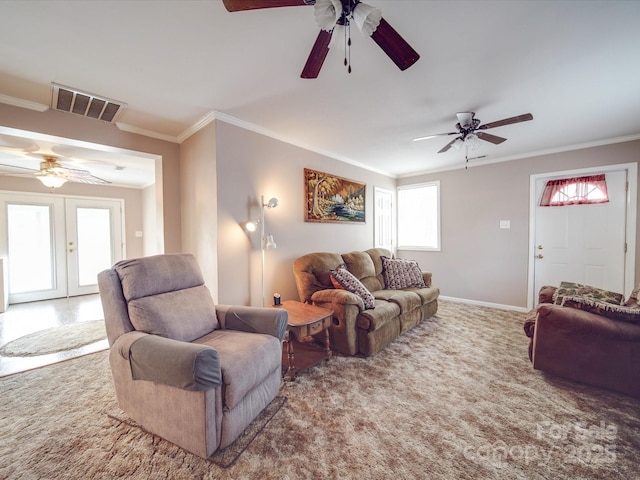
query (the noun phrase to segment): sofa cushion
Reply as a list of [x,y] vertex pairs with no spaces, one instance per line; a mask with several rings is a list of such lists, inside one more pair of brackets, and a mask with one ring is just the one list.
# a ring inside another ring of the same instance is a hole
[[440,291],[438,287],[429,287],[423,288],[410,287],[403,290],[405,291],[412,292],[418,295],[421,300],[423,306],[429,303],[438,299]]
[[406,290],[380,290],[373,293],[376,299],[394,303],[399,306],[401,314],[405,313],[420,307],[422,303],[420,296],[413,292]]
[[640,323],[640,308],[617,305],[582,296],[564,296],[561,306],[575,308],[587,311],[606,317],[632,323]]
[[243,400],[249,392],[264,381],[271,373],[281,368],[281,342],[275,337],[265,334],[259,334],[230,330],[220,329],[193,342],[206,345],[214,348],[219,353],[220,365],[222,375],[224,401],[223,407],[225,411],[231,410]]
[[373,296],[366,288],[352,273],[347,270],[345,265],[341,265],[336,269],[330,271],[330,278],[332,283],[335,288],[347,290],[359,296],[364,302],[365,309],[371,309],[375,307],[374,298]]
[[562,281],[553,296],[553,302],[556,304],[561,305],[565,296],[580,296],[592,299],[596,301],[603,302],[615,305],[622,305],[624,301],[624,295],[619,293],[614,292],[587,285],[571,282]]
[[417,262],[413,260],[397,259],[392,259],[382,255],[383,271],[383,275],[385,283],[385,287],[391,289],[400,289],[410,287],[426,287],[422,273]]
[[136,330],[168,338],[190,342],[218,328],[218,323],[214,304],[209,291],[205,285],[139,298],[128,302],[128,311],[131,323]]
[[357,318],[357,324],[359,328],[369,331],[374,331],[379,329],[386,324],[393,321],[398,322],[397,318],[400,314],[400,307],[394,303],[381,300],[375,300],[376,305],[374,309],[366,310],[360,313]]

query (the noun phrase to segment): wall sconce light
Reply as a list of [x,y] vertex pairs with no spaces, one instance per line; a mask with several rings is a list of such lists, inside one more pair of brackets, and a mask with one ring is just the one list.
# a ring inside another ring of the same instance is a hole
[[277,207],[279,203],[278,199],[274,197],[270,199],[266,204],[263,196],[261,196],[261,216],[259,220],[250,221],[245,224],[246,231],[255,232],[260,225],[261,231],[261,281],[262,301],[262,305],[265,306],[265,283],[264,279],[265,275],[265,254],[266,250],[277,248],[277,245],[272,234],[265,234],[265,208],[270,209]]

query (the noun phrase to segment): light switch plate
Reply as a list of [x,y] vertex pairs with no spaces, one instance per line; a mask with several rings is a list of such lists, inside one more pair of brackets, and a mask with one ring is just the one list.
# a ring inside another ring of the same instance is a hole
[[510,229],[510,220],[500,220],[500,229]]

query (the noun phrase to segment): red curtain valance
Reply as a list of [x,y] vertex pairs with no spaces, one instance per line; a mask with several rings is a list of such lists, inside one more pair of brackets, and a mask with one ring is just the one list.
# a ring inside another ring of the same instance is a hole
[[540,206],[556,206],[605,203],[609,201],[606,183],[604,174],[552,180],[547,182],[541,198]]

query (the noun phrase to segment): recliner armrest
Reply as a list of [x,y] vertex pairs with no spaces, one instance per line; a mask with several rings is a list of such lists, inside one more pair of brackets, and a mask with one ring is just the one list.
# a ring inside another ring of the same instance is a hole
[[222,383],[222,377],[218,352],[210,346],[185,342],[149,334],[142,332],[134,331],[121,336],[114,344],[113,348],[118,348],[120,355],[129,360],[133,380],[144,380],[167,385],[190,391],[203,391],[219,387]]
[[267,334],[275,337],[282,341],[286,332],[288,321],[288,315],[286,310],[282,308],[268,308],[244,306],[220,305],[216,305],[216,312],[221,328],[226,329],[255,333]]
[[317,291],[312,295],[311,299],[315,305],[315,303],[326,305],[326,304],[330,304],[333,306],[354,305],[358,307],[360,311],[365,311],[365,306],[363,300],[357,294],[341,289],[326,289]]

